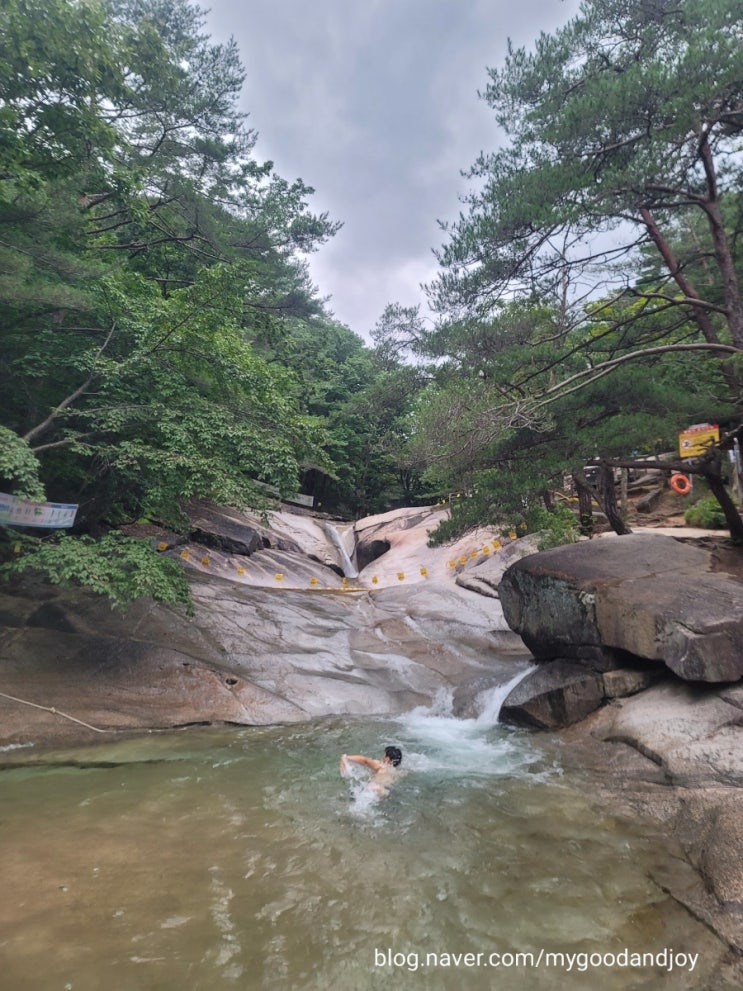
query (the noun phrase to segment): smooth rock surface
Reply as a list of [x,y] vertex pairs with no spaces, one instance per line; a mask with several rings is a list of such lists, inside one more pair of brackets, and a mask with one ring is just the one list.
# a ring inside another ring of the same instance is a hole
[[506,619],[537,658],[573,657],[587,662],[600,671],[622,666],[625,655],[661,661],[686,681],[732,682],[743,677],[743,585],[725,574],[710,574],[711,554],[666,536],[635,534],[611,540],[578,543],[521,559],[505,572],[498,591]]
[[602,677],[605,699],[612,699],[630,696],[645,690],[662,677],[662,671],[650,669],[640,670],[629,668],[619,668],[607,672],[603,672]]
[[[368,586],[398,584],[401,573],[405,584],[430,580],[445,582],[483,575],[482,568],[494,563],[501,574],[512,561],[534,550],[533,538],[507,539],[494,527],[481,527],[446,545],[437,547],[428,546],[429,535],[449,514],[447,508],[434,506],[403,508],[359,520],[354,526],[357,542],[357,553],[361,562],[367,562],[360,572],[360,583]],[[379,550],[387,547],[386,551],[379,556]]]
[[728,789],[695,789],[682,796],[677,830],[686,837],[686,849],[713,893],[721,905],[739,914],[743,913],[743,791]]
[[[638,813],[662,821],[682,845],[692,865],[701,873],[713,901],[687,903],[684,891],[673,892],[735,948],[743,953],[743,710],[739,707],[740,685],[733,689],[715,686],[694,686],[672,679],[597,711],[585,722],[567,731],[570,741],[587,740],[587,760],[602,759],[597,748],[607,744],[613,748],[613,772],[605,780],[613,801],[618,795],[632,816]],[[632,771],[633,764],[619,748],[623,745],[644,756],[655,771]]]
[[493,598],[499,598],[499,587],[505,572],[512,564],[526,556],[535,553],[538,539],[536,535],[528,535],[505,545],[496,553],[483,557],[469,569],[458,574],[455,580],[460,586]]
[[100,729],[162,728],[200,722],[228,722],[250,725],[291,722],[331,714],[390,714],[432,702],[437,693],[482,672],[505,682],[513,673],[513,663],[529,663],[519,639],[508,629],[495,603],[448,583],[384,589],[372,594],[246,587],[196,571],[191,585],[197,615],[188,619],[175,608],[144,602],[135,603],[125,615],[112,611],[105,600],[82,591],[36,586],[0,598],[4,625],[0,632],[0,690],[11,699],[0,695],[0,745],[92,733],[76,723],[35,706],[52,707]]
[[743,711],[725,700],[723,693],[709,687],[703,691],[680,682],[675,681],[661,684],[613,708],[602,734],[603,739],[627,743],[661,766],[675,783],[686,786],[722,783],[743,787]]
[[[334,714],[389,714],[432,702],[436,694],[484,674],[492,685],[508,681],[518,660],[528,664],[522,642],[505,624],[499,604],[455,584],[457,576],[496,556],[493,529],[471,534],[447,548],[428,548],[428,536],[447,511],[437,507],[398,510],[351,525],[286,510],[268,513],[268,526],[249,514],[196,502],[189,507],[192,540],[172,540],[152,525],[139,534],[187,568],[196,614],[190,619],[176,609],[146,601],[136,602],[125,615],[111,611],[106,601],[79,590],[53,588],[27,581],[13,594],[0,596],[0,706],[0,744],[94,733],[58,711],[103,730],[172,727],[196,722],[281,723]],[[360,578],[343,578],[340,551],[353,560],[356,539],[375,541],[386,552],[367,566]],[[509,560],[529,550],[528,542],[515,540],[505,545]]]

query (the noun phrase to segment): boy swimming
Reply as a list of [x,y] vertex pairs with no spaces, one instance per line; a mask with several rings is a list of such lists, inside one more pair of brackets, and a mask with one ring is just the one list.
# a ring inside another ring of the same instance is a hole
[[400,749],[394,746],[387,746],[381,760],[361,755],[342,755],[340,759],[340,772],[344,777],[348,769],[347,762],[359,764],[368,768],[373,774],[368,788],[380,797],[386,796],[389,792],[389,788],[397,776],[395,770],[400,764],[402,760],[402,753]]

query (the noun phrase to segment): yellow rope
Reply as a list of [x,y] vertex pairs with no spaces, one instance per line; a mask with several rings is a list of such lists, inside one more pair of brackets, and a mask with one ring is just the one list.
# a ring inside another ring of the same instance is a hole
[[110,732],[109,730],[98,728],[87,723],[75,717],[61,711],[55,708],[42,705],[7,694],[0,691],[0,696],[13,701],[43,710],[70,720],[96,732],[103,733]]

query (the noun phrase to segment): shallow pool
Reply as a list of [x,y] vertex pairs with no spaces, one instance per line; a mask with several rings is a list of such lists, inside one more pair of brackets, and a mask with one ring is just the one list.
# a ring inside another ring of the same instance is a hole
[[[1,991],[220,991],[224,989],[518,989],[705,989],[723,947],[652,881],[654,865],[670,861],[660,836],[634,831],[598,811],[583,782],[563,772],[544,737],[477,721],[453,719],[444,700],[434,710],[419,710],[398,720],[328,720],[290,728],[191,730],[49,755],[50,762],[17,767],[0,772],[0,862],[4,891],[0,906]],[[377,800],[361,777],[341,779],[337,761],[343,751],[378,755],[389,742],[404,749],[403,770],[387,798]],[[699,954],[692,971],[681,954]]]

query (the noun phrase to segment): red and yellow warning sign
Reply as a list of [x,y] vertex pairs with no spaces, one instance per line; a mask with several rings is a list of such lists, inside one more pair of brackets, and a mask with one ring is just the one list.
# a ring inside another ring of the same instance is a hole
[[679,453],[681,458],[690,458],[697,457],[703,454],[715,443],[719,442],[719,426],[715,424],[703,423],[693,425],[679,433]]

